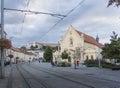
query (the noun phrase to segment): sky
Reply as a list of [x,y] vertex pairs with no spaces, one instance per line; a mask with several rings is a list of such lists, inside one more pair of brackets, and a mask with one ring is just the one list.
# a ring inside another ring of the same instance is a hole
[[71,25],[77,30],[78,30],[95,38],[98,34],[100,42],[100,43],[104,44],[105,43],[109,43],[110,37],[111,34],[112,36],[112,31],[115,31],[120,37],[120,8],[115,7],[113,6],[107,7],[108,1],[109,0],[4,0],[4,8],[14,9],[32,11],[48,13],[56,14],[60,15],[64,15],[67,17],[44,14],[38,14],[33,13],[23,12],[8,10],[4,10],[4,30],[5,30],[7,34],[7,38],[11,39],[12,41],[13,46],[18,47],[27,45],[28,43],[36,41],[37,42],[57,43],[64,36],[70,25]]

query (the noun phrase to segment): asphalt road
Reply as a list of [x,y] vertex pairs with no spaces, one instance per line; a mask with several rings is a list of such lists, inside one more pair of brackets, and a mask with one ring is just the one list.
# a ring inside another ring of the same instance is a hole
[[[7,86],[7,88],[120,88],[120,82],[118,81],[112,80],[102,77],[95,76],[94,74],[90,73],[82,73],[80,72],[85,71],[84,68],[82,68],[83,70],[75,69],[71,67],[61,68],[63,67],[53,67],[49,64],[51,63],[41,63],[36,62],[32,63],[22,63],[17,65],[13,65],[12,68],[11,72]],[[96,73],[98,72],[99,74],[99,68],[98,71],[96,69]],[[104,73],[101,73],[101,75],[104,75]],[[86,71],[88,71],[87,69]],[[118,75],[120,75],[119,73]]]

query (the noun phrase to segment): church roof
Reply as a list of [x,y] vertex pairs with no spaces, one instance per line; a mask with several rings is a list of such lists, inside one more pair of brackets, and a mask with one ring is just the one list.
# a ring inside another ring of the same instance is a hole
[[84,35],[84,41],[88,43],[90,43],[96,45],[101,48],[103,47],[103,44],[102,44],[98,42],[92,37],[77,30],[74,30],[81,36],[83,33]]

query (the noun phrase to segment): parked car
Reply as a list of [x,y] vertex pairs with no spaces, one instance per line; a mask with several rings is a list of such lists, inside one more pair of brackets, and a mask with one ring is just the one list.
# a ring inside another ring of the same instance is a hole
[[10,58],[8,57],[6,57],[4,61],[4,65],[9,65],[10,63]]

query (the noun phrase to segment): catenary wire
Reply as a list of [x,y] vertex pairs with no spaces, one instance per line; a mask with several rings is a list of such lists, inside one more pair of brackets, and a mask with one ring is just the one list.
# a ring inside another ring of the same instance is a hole
[[68,15],[72,13],[75,9],[83,3],[86,1],[84,0],[82,0],[79,4],[69,11],[64,18],[61,19],[52,26],[45,34],[40,37],[40,39],[41,39],[47,35],[52,29],[53,31],[53,28],[57,25],[63,20],[67,17],[68,17]]

